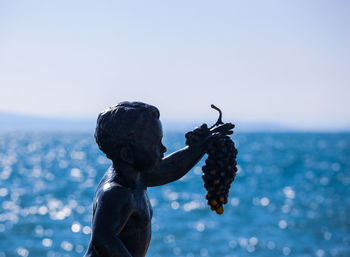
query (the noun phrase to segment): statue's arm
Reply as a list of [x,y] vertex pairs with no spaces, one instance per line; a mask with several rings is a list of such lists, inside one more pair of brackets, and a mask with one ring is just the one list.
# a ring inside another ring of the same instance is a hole
[[232,130],[234,125],[230,123],[227,123],[210,130],[204,125],[194,130],[194,132],[203,136],[198,136],[197,140],[193,143],[169,155],[162,159],[155,169],[151,171],[145,173],[145,180],[148,187],[163,185],[177,180],[182,177],[196,165],[206,152],[211,143],[219,137],[227,135],[232,134]]
[[105,257],[132,257],[128,250],[118,236],[129,218],[131,211],[129,199],[130,197],[128,190],[122,187],[114,186],[104,191],[98,198],[97,204],[92,226],[92,243],[95,250],[98,254],[98,256]]
[[149,187],[163,185],[177,180],[184,176],[187,172],[191,170],[205,154],[205,149],[204,145],[190,146],[192,147],[187,146],[169,155],[162,159],[155,169],[145,174],[146,181],[146,185]]

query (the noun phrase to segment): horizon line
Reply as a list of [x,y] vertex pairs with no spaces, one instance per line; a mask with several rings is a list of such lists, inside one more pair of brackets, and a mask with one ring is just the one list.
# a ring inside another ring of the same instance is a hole
[[[97,117],[87,116],[76,117],[70,116],[54,116],[31,114],[26,114],[18,112],[9,112],[0,110],[0,131],[16,130],[19,128],[27,127],[27,130],[34,130],[36,129],[42,131],[45,129],[51,131],[55,128],[60,128],[57,130],[83,130],[87,131],[94,127]],[[320,126],[316,124],[305,124],[304,126],[300,126],[293,124],[286,124],[285,122],[262,120],[239,120],[239,119],[234,122],[237,130],[244,132],[323,132],[350,132],[350,125],[336,126]],[[174,118],[176,119],[161,119],[164,129],[171,131],[181,131],[187,130],[199,125],[197,120],[181,119]],[[176,124],[177,128],[173,128],[170,126],[175,126]],[[35,122],[42,123],[40,124],[35,124]]]

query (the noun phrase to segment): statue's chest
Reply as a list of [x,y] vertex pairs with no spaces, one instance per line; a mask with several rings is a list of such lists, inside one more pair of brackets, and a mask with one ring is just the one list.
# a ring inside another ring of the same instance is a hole
[[142,226],[149,225],[151,221],[153,213],[152,207],[148,196],[146,191],[140,190],[139,192],[138,190],[134,192],[134,200],[135,198],[134,205],[134,209],[133,213],[130,218],[131,223],[137,223]]

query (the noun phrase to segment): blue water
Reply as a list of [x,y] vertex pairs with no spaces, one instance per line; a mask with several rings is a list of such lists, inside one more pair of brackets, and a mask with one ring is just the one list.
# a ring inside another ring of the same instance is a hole
[[[179,181],[168,185],[149,189],[149,194],[154,210],[152,241],[147,256],[186,256],[269,256],[350,256],[350,134],[323,134],[301,133],[280,134],[267,133],[263,134],[242,134],[232,137],[237,143],[239,172],[231,188],[229,202],[224,208],[225,212],[220,216],[211,211],[206,204],[200,168],[203,164],[203,160],[192,171]],[[92,135],[84,133],[0,133],[0,257],[9,256],[48,256],[83,256],[91,235],[91,204],[95,187],[110,163],[97,148]],[[185,145],[183,134],[165,134],[164,142],[170,152]]]

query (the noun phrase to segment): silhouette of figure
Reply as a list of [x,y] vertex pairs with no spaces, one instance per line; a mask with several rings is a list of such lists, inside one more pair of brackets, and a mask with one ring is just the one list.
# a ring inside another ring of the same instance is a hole
[[159,110],[154,106],[139,102],[123,102],[100,113],[97,120],[95,138],[99,147],[113,163],[101,180],[96,190],[93,203],[92,234],[90,243],[85,256],[90,257],[94,256],[107,257],[117,256],[122,257],[145,257],[151,238],[151,228],[152,208],[147,193],[147,187],[160,186],[178,180],[183,176],[203,157],[211,143],[221,136],[228,135],[233,127],[232,123],[223,124],[214,132],[209,130],[205,124],[195,130],[201,130],[203,135],[196,143],[179,150],[165,157],[166,148],[162,143],[163,132],[159,116]]

